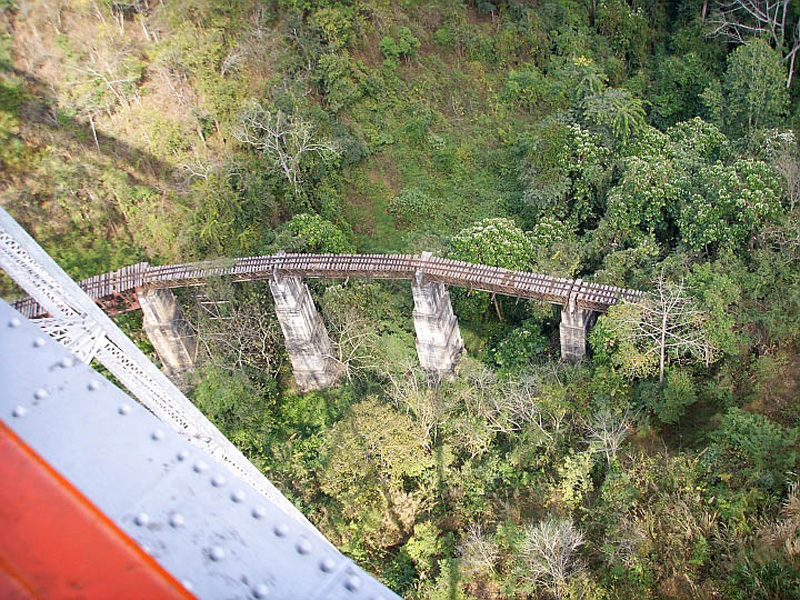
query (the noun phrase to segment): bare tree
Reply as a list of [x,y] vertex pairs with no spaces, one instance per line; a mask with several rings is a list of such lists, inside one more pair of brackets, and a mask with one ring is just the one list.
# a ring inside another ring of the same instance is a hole
[[278,372],[282,362],[283,338],[276,318],[267,298],[261,304],[255,296],[243,297],[243,293],[237,294],[231,285],[222,284],[218,286],[211,285],[197,297],[192,325],[195,331],[199,347],[205,351],[205,360],[218,367],[232,372],[247,367],[272,375]]
[[710,316],[698,308],[689,296],[683,282],[676,284],[667,282],[662,276],[655,281],[655,291],[638,303],[623,303],[612,308],[605,318],[609,330],[619,343],[616,360],[630,375],[647,375],[654,365],[658,364],[659,382],[664,384],[666,359],[678,360],[689,358],[703,360],[708,366],[718,358],[718,350],[711,341],[703,326]]
[[473,523],[468,526],[464,540],[458,545],[458,551],[461,557],[461,568],[464,573],[470,575],[480,575],[487,572],[495,574],[495,565],[500,555],[498,545],[482,529],[481,524]]
[[711,16],[710,22],[713,27],[712,34],[721,35],[736,43],[745,44],[751,39],[759,37],[767,37],[773,47],[779,50],[788,65],[787,88],[791,86],[795,65],[796,56],[800,48],[800,16],[796,22],[788,21],[793,14],[790,8],[791,0],[718,0]]
[[633,418],[629,408],[621,413],[603,409],[594,415],[585,425],[587,436],[586,440],[593,450],[604,453],[610,465],[627,437],[633,422]]
[[331,353],[330,358],[339,364],[348,381],[352,381],[353,373],[378,369],[380,363],[376,356],[377,335],[374,324],[362,316],[355,309],[348,309],[341,313],[325,312],[329,322],[329,334],[331,341]]
[[584,543],[584,536],[569,519],[548,517],[547,519],[527,528],[522,552],[533,583],[544,587],[556,595],[563,593],[569,578],[581,568],[576,552]]
[[412,364],[410,360],[400,372],[394,368],[385,368],[383,374],[389,379],[391,386],[389,394],[397,408],[413,415],[418,423],[422,426],[430,446],[435,445],[439,425],[444,422],[449,414],[449,406],[442,396],[440,388],[431,384],[429,374],[417,364]]
[[281,111],[273,112],[263,108],[258,102],[254,102],[240,114],[238,129],[233,133],[238,141],[252,146],[280,169],[290,185],[295,197],[300,199],[301,193],[303,162],[309,155],[318,154],[324,161],[338,154],[337,146],[331,142],[317,140],[316,126],[299,118],[287,115]]

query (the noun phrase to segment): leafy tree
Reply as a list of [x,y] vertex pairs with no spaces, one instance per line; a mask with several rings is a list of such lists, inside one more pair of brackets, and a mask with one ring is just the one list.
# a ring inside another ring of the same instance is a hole
[[277,235],[276,240],[281,249],[290,252],[325,253],[349,253],[354,251],[354,247],[344,232],[334,224],[318,215],[306,213],[302,213],[295,216],[282,226]]
[[[413,526],[413,514],[407,514],[414,504],[406,491],[408,483],[418,478],[434,464],[420,427],[408,415],[399,413],[390,407],[373,399],[367,399],[353,406],[343,420],[336,424],[328,435],[325,468],[320,475],[322,490],[345,503],[350,513],[356,515],[368,509],[388,510],[392,516],[392,526],[402,534]],[[384,545],[390,541],[386,538],[377,543]]]
[[646,16],[642,8],[632,9],[625,0],[604,0],[597,3],[597,7],[595,24],[598,30],[609,38],[611,46],[619,55],[630,63],[637,64],[644,62],[650,32]]
[[563,220],[578,226],[590,221],[597,216],[601,209],[601,200],[609,182],[611,174],[608,149],[602,146],[598,137],[577,124],[567,125],[552,119],[547,119],[535,129],[536,135],[532,140],[523,142],[522,150],[524,154],[521,172],[525,200],[535,208],[538,214]]
[[723,1],[717,0],[710,21],[714,28],[713,33],[727,38],[734,43],[743,44],[759,43],[763,40],[769,40],[770,45],[782,52],[784,61],[788,63],[788,74],[785,87],[790,89],[794,73],[797,54],[800,49],[800,22],[794,22],[798,15],[790,0],[741,0]]
[[718,163],[701,168],[694,180],[694,188],[688,192],[678,218],[678,225],[682,242],[694,250],[724,248],[737,249],[752,241],[766,226],[779,220],[781,216],[781,186],[775,171],[763,161],[739,160],[729,166]]
[[740,132],[751,133],[758,129],[777,126],[789,107],[789,94],[783,83],[783,72],[779,55],[764,41],[756,39],[746,45],[739,47],[729,56],[723,82],[725,105],[724,111],[726,124],[730,133],[734,135]]
[[618,141],[625,142],[640,133],[645,128],[645,112],[643,102],[624,89],[611,88],[586,98],[583,107],[585,117],[588,122],[598,127]]
[[451,248],[450,257],[455,259],[473,263],[501,267],[514,270],[529,270],[533,263],[533,247],[529,236],[516,225],[513,220],[505,218],[487,218],[459,232],[451,241]]
[[677,122],[687,120],[702,114],[703,106],[700,95],[711,82],[713,73],[695,52],[680,56],[668,56],[659,61],[654,73],[653,92],[648,98],[652,106],[649,116],[650,122],[661,128],[670,126]]

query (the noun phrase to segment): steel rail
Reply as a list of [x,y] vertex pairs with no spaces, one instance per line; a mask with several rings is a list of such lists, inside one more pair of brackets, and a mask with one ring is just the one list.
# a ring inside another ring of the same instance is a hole
[[[122,297],[141,288],[168,288],[204,285],[210,277],[222,277],[235,281],[265,280],[275,276],[297,276],[307,278],[338,279],[356,278],[375,279],[412,279],[419,271],[425,280],[438,282],[451,286],[566,306],[574,293],[576,306],[601,313],[621,300],[634,302],[644,297],[642,291],[577,280],[553,277],[533,272],[517,271],[437,257],[426,257],[404,254],[317,254],[279,253],[279,254],[159,266],[139,263],[80,281],[79,286],[102,306],[109,298]],[[48,313],[29,296],[15,302],[14,307],[29,318],[45,317]]]

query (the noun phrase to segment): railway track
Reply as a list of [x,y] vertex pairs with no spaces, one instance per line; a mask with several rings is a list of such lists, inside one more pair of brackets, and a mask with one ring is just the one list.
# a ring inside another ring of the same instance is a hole
[[[287,275],[308,278],[338,279],[353,278],[376,279],[413,279],[419,271],[424,280],[440,282],[447,285],[519,298],[536,300],[562,305],[567,304],[573,296],[578,307],[604,313],[611,305],[623,300],[631,302],[641,299],[645,292],[571,279],[557,278],[532,272],[516,271],[436,257],[401,254],[280,254],[160,266],[139,263],[114,271],[94,276],[79,282],[80,287],[103,308],[110,313],[137,308],[137,291],[142,288],[169,288],[203,285],[210,277],[222,277],[235,281],[263,280]],[[29,319],[45,316],[45,310],[29,296],[16,302],[14,307]]]

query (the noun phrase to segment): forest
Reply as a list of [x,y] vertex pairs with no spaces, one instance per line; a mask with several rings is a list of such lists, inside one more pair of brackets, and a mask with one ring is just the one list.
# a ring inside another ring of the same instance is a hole
[[[409,282],[309,281],[345,375],[336,388],[302,394],[296,389],[267,284],[217,281],[178,293],[199,341],[198,367],[181,383],[191,399],[340,549],[407,600],[580,599],[800,599],[800,84],[795,73],[800,45],[800,1],[774,0],[0,0],[0,202],[76,280],[145,260],[153,265],[278,252],[420,253],[643,290],[645,301],[615,305],[591,328],[588,357],[576,366],[559,361],[559,307],[451,289],[465,347],[453,377],[437,382],[417,365]],[[153,357],[137,311],[114,318]],[[0,295],[13,300],[20,292],[2,277]]]

